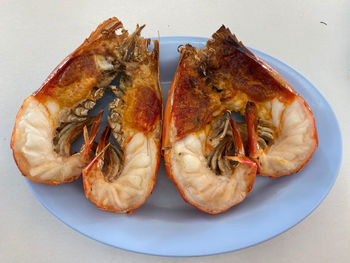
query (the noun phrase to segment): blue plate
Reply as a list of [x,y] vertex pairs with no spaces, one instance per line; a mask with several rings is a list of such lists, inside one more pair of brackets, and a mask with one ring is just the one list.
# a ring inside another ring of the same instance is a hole
[[[326,100],[312,83],[295,70],[282,62],[257,50],[252,50],[259,56],[278,71],[308,103],[315,115],[319,141],[319,146],[310,161],[300,173],[275,179],[257,176],[253,190],[244,202],[219,215],[209,215],[199,211],[183,201],[172,182],[168,178],[162,163],[154,192],[143,206],[130,215],[116,214],[100,210],[85,198],[81,180],[58,186],[50,186],[27,181],[36,198],[54,215],[63,222],[75,230],[95,240],[115,247],[137,252],[155,255],[170,256],[196,256],[209,255],[237,250],[257,244],[284,232],[298,223],[313,211],[327,195],[335,181],[339,170],[342,156],[342,144],[339,126],[333,111]],[[160,62],[161,80],[165,99],[178,62],[177,46],[188,43],[198,47],[203,47],[208,39],[195,37],[160,37]]]

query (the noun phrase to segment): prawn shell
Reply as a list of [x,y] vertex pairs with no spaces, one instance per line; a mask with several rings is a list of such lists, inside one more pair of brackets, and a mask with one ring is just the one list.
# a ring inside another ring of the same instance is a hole
[[[51,86],[58,76],[64,72],[64,71],[69,65],[71,61],[78,57],[83,53],[90,48],[93,43],[102,36],[103,32],[111,33],[117,28],[122,27],[122,23],[115,17],[114,17],[102,22],[79,47],[65,58],[49,75],[45,80],[38,90],[37,90],[30,96],[25,99],[22,105],[17,114],[14,127],[11,138],[10,147],[12,148],[14,160],[23,176],[26,177],[32,181],[52,185],[56,185],[73,181],[79,178],[81,174],[79,175],[66,178],[62,181],[58,181],[42,180],[29,175],[30,166],[28,161],[22,152],[16,150],[16,140],[20,139],[22,135],[18,133],[18,123],[23,115],[24,110],[30,100],[35,99],[41,102],[40,93],[46,94],[44,93],[51,88]],[[41,105],[45,108],[48,114],[50,115],[49,111],[44,104]],[[53,120],[49,120],[52,121],[52,126],[54,126]]]
[[[100,204],[92,198],[91,199],[88,195],[90,187],[88,180],[83,179],[83,181],[84,192],[87,198],[99,208],[99,209],[115,213],[126,213],[130,214],[131,213],[143,205],[146,201],[149,196],[153,193],[156,181],[161,158],[161,154],[157,154],[157,158],[156,165],[155,173],[153,177],[151,190],[146,194],[144,199],[143,202],[141,202],[136,206],[131,209],[126,211],[124,210],[117,210],[108,206],[103,206],[105,205]],[[96,162],[91,168],[91,170],[95,169],[99,172],[99,167],[98,169],[97,164]],[[159,150],[160,148],[160,143],[159,141],[156,145]],[[83,178],[87,172],[84,168],[83,173]]]
[[175,129],[172,123],[172,118],[171,114],[173,106],[173,101],[174,93],[178,84],[178,78],[180,73],[181,67],[181,63],[183,56],[184,52],[181,52],[176,72],[170,87],[167,99],[164,113],[163,124],[162,146],[163,152],[163,156],[168,177],[172,180],[181,196],[185,201],[198,209],[203,212],[210,214],[217,214],[222,213],[228,210],[243,201],[248,193],[252,190],[256,175],[257,169],[255,165],[251,170],[247,177],[250,177],[249,187],[248,188],[246,194],[242,196],[241,200],[232,204],[224,209],[220,209],[216,210],[212,209],[210,210],[198,204],[190,199],[186,194],[175,178],[175,177],[172,171],[171,158],[171,150],[170,152],[171,144],[171,131]]
[[302,170],[307,164],[311,159],[318,146],[318,137],[315,120],[314,116],[309,106],[305,100],[300,96],[299,96],[295,99],[301,100],[301,101],[305,107],[305,110],[309,112],[310,113],[309,117],[312,118],[312,136],[311,136],[315,142],[315,144],[313,148],[310,152],[308,158],[306,158],[304,162],[296,168],[284,173],[268,173],[261,170],[258,171],[259,175],[263,176],[267,176],[273,178],[275,178],[291,174],[296,173]]
[[[93,178],[95,173],[102,173],[101,168],[98,163],[98,160],[90,166],[91,164],[83,170],[83,183],[85,196],[101,210],[109,211],[115,213],[131,213],[144,204],[153,191],[156,183],[157,175],[161,159],[161,133],[163,109],[163,95],[160,82],[159,61],[159,40],[153,40],[154,48],[152,52],[155,66],[152,70],[154,70],[155,78],[155,89],[154,91],[156,96],[159,101],[153,105],[159,107],[159,112],[156,111],[157,114],[156,118],[147,118],[140,113],[142,118],[136,118],[137,124],[133,123],[135,117],[131,113],[129,117],[133,124],[127,124],[135,131],[142,132],[144,136],[150,135],[152,138],[156,130],[160,131],[159,132],[158,136],[154,136],[154,140],[156,151],[155,168],[154,173],[152,176],[151,187],[147,193],[143,196],[143,200],[132,207],[125,209],[116,209],[115,206],[101,204],[95,199],[91,193],[91,188],[92,184],[89,179]],[[135,107],[130,111],[146,109],[138,105],[131,104]],[[106,142],[107,138],[102,138],[100,142],[102,149]],[[136,102],[144,103],[144,97],[140,97]],[[129,137],[125,144],[129,144],[133,137]],[[146,129],[144,128],[152,123],[152,130],[150,126]],[[145,88],[143,87],[139,87],[141,91]],[[151,111],[151,116],[153,116],[154,111]],[[144,95],[141,92],[140,95]],[[156,127],[160,128],[156,129]]]
[[[24,176],[31,179],[30,180],[35,182],[42,183],[49,185],[56,185],[60,184],[60,183],[52,181],[44,181],[34,178],[36,177],[30,177],[30,173],[29,175],[30,166],[27,160],[23,155],[21,151],[15,151],[16,141],[19,138],[17,137],[22,135],[18,134],[16,134],[18,122],[16,121],[12,134],[11,139],[10,146],[13,150],[13,156],[16,164],[23,176]],[[24,107],[26,106],[26,102],[31,98],[29,97],[24,100],[24,101],[21,107],[16,116],[16,120],[20,118],[23,114]],[[79,178],[81,176],[79,175],[80,176],[69,178],[71,179],[64,182],[70,182],[75,180]]]
[[[48,185],[58,185],[64,183],[68,183],[78,179],[79,178],[81,174],[80,174],[76,176],[69,177],[64,179],[64,181],[43,180],[30,175],[29,170],[30,172],[30,165],[25,157],[22,152],[23,151],[16,151],[16,141],[17,141],[21,138],[22,134],[18,132],[18,131],[17,127],[18,123],[16,120],[15,125],[12,134],[11,138],[10,147],[12,148],[13,152],[13,156],[16,164],[20,171],[23,176],[29,179],[34,182],[47,184]],[[33,96],[29,96],[29,97],[25,99],[20,109],[17,114],[16,119],[17,120],[21,119],[24,110],[27,105],[27,102],[32,99],[33,99]]]
[[[288,174],[300,171],[308,162],[311,158],[318,145],[317,130],[316,131],[315,119],[309,106],[306,102],[290,85],[281,75],[264,61],[256,56],[250,51],[240,42],[236,38],[229,30],[224,27],[222,27],[217,31],[225,34],[229,33],[229,43],[235,42],[235,46],[239,44],[239,51],[254,61],[255,65],[260,66],[265,69],[268,75],[273,78],[280,87],[281,93],[275,96],[288,103],[294,102],[295,101],[304,106],[303,111],[306,113],[310,129],[309,136],[313,142],[310,149],[307,153],[308,157],[302,160],[304,162],[295,168],[286,172],[277,173],[261,172],[261,175],[273,177],[277,177]],[[197,204],[188,199],[184,191],[176,180],[173,172],[171,160],[171,149],[174,143],[179,140],[181,141],[186,134],[181,134],[180,138],[176,138],[177,130],[172,110],[173,109],[175,93],[183,70],[182,63],[184,59],[185,51],[186,48],[180,48],[180,56],[176,72],[173,79],[169,92],[165,109],[164,117],[163,136],[163,144],[162,146],[166,170],[169,177],[174,183],[184,200],[201,210],[208,213],[214,214],[222,212],[228,209],[228,208],[221,211],[214,212],[204,209]],[[189,131],[189,133],[194,133],[197,131]],[[249,99],[254,101],[254,97]],[[200,126],[199,129],[203,129]]]
[[308,158],[306,159],[305,159],[304,163],[295,169],[291,170],[287,173],[281,173],[275,174],[265,173],[259,170],[258,173],[263,176],[268,176],[272,178],[276,177],[280,177],[286,175],[294,173],[301,171],[310,160],[318,146],[318,138],[315,120],[315,118],[310,107],[303,97],[299,95],[289,83],[273,68],[262,59],[253,54],[253,53],[243,46],[242,42],[241,44],[244,48],[249,56],[251,57],[259,63],[265,68],[269,71],[270,74],[279,84],[292,93],[296,96],[296,99],[301,100],[306,110],[309,114],[310,112],[309,117],[312,118],[312,137],[315,141],[315,145],[313,149],[310,153]]

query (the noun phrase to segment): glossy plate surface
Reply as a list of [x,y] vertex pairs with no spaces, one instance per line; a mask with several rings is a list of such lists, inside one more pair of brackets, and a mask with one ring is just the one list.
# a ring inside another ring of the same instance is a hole
[[[336,179],[340,166],[342,154],[342,144],[339,126],[332,109],[316,87],[295,70],[278,60],[257,50],[252,51],[259,56],[278,71],[308,103],[315,116],[319,140],[319,146],[311,160],[300,173],[275,179],[257,176],[253,189],[244,202],[224,213],[219,215],[208,215],[185,203],[166,174],[163,163],[161,163],[156,186],[154,192],[143,206],[130,215],[116,214],[100,210],[85,198],[81,180],[58,186],[50,186],[27,181],[36,198],[54,215],[63,222],[75,230],[93,239],[112,246],[136,252],[156,255],[171,256],[193,256],[208,255],[232,251],[248,247],[269,239],[291,228],[312,212],[326,196]],[[203,47],[208,39],[195,37],[160,37],[160,66],[162,87],[165,101],[178,60],[177,46],[188,43],[198,47]]]

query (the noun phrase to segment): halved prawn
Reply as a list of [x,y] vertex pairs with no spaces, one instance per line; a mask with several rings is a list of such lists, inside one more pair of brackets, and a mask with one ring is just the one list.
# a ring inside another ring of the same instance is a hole
[[[119,213],[130,213],[144,203],[153,190],[160,161],[160,147],[162,115],[162,94],[159,79],[159,42],[155,39],[153,52],[147,51],[150,40],[137,36],[133,47],[124,64],[124,69],[121,75],[119,87],[110,86],[116,97],[109,105],[110,113],[108,117],[109,127],[102,133],[96,152],[96,157],[83,171],[83,182],[86,196],[101,209]],[[116,143],[107,144],[111,133]],[[92,140],[85,136],[87,146]]]
[[[87,116],[89,110],[93,108],[97,100],[101,98],[106,88],[119,72],[123,66],[123,61],[132,45],[138,32],[130,35],[124,30],[121,22],[116,18],[111,18],[102,23],[76,50],[61,62],[49,76],[38,90],[24,100],[23,104],[17,115],[11,141],[11,146],[16,163],[23,175],[32,181],[49,184],[59,184],[69,182],[78,178],[84,168],[91,160],[85,149],[72,155],[70,150],[72,141],[83,132],[83,125],[90,125],[94,119]],[[122,30],[120,34],[115,34],[118,29]]]
[[228,157],[227,146],[237,143],[232,139],[228,121],[223,121],[223,117],[228,110],[238,112],[245,117],[245,121],[236,125],[239,131],[250,158],[257,164],[259,174],[275,177],[293,173],[300,170],[310,159],[318,144],[316,128],[313,114],[303,98],[273,69],[247,49],[226,27],[222,26],[207,43],[203,50],[198,50],[190,45],[181,46],[179,64],[173,80],[167,101],[164,119],[163,138],[163,148],[166,167],[169,176],[173,180],[184,199],[198,208],[209,213],[220,213],[242,200],[249,191],[253,181],[252,169],[239,170],[230,160],[237,160],[237,158]]

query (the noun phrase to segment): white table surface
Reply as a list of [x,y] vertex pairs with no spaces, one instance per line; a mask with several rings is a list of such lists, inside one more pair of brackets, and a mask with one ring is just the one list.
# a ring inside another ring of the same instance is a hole
[[[207,262],[350,262],[350,135],[349,101],[350,96],[350,2],[344,0],[314,1],[204,1],[125,1],[11,1],[1,0],[0,5],[0,90],[0,164],[1,170],[0,193],[0,262]],[[103,245],[76,232],[59,221],[36,200],[14,163],[9,145],[16,114],[24,98],[38,88],[49,73],[63,58],[80,44],[101,21],[114,15],[123,21],[126,28],[133,29],[138,22],[148,24],[142,35],[148,36],[165,35],[209,36],[224,23],[246,44],[280,59],[298,70],[319,88],[335,111],[342,129],[343,141],[343,159],[338,179],[328,196],[314,212],[294,228],[273,239],[253,247],[230,253],[203,258],[165,258],[138,254]]]

